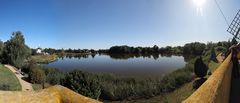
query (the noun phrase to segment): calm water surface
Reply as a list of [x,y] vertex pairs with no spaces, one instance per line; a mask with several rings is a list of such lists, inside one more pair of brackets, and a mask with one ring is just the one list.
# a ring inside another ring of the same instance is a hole
[[168,73],[180,68],[184,67],[186,63],[183,57],[181,56],[173,56],[169,57],[159,56],[159,58],[155,59],[152,56],[151,58],[145,57],[137,57],[126,59],[114,59],[107,55],[96,55],[95,57],[89,56],[88,56],[84,58],[79,58],[75,57],[69,58],[68,57],[60,58],[56,61],[48,64],[43,64],[43,66],[48,67],[55,68],[59,69],[63,71],[70,71],[74,69],[78,69],[83,71],[94,72],[104,72],[111,73],[124,76],[160,76],[164,74]]

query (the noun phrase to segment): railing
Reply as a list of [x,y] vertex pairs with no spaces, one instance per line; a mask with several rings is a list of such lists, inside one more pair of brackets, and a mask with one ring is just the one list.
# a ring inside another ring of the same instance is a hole
[[233,66],[231,59],[231,55],[233,54],[230,54],[224,61],[215,71],[208,79],[205,83],[201,86],[189,97],[185,100],[184,99],[183,103],[227,103],[229,102],[230,90],[231,86],[232,68],[232,64]]
[[83,96],[65,87],[58,85],[54,86],[49,88],[38,91],[24,91],[26,92],[20,91],[0,91],[0,103],[100,103],[99,101]]

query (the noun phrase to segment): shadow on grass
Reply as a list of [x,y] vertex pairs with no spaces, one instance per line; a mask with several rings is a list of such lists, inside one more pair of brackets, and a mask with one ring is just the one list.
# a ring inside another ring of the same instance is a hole
[[200,78],[196,79],[193,83],[193,89],[197,89],[208,79],[204,78]]

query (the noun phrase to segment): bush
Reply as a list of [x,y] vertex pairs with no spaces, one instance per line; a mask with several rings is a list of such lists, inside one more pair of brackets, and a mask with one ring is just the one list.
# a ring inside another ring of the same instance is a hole
[[92,74],[80,71],[74,70],[74,71],[67,73],[64,80],[63,79],[62,85],[67,87],[83,95],[96,99],[98,99],[101,93],[101,90],[99,82],[97,78],[99,78],[92,75]]
[[25,73],[29,73],[30,72],[30,68],[35,68],[33,67],[37,66],[37,64],[35,60],[32,59],[26,63],[23,67],[21,71]]
[[217,57],[216,52],[215,54],[215,49],[213,48],[211,49],[211,53],[210,60],[211,60],[217,63],[218,61],[216,57]]
[[177,88],[188,82],[190,82],[192,78],[191,73],[191,72],[186,69],[180,69],[178,70],[173,72],[168,75],[164,76],[162,80],[161,81],[162,85],[161,86],[161,91],[165,93],[166,92],[171,92],[175,90]]
[[45,71],[46,77],[46,82],[47,82],[52,85],[60,84],[62,79],[64,79],[64,73],[58,70],[59,69],[49,68],[44,68],[43,70]]
[[102,78],[100,80],[101,89],[102,87],[102,92],[100,98],[104,99],[105,100],[121,100],[128,99],[128,100],[140,98],[148,98],[156,95],[159,94],[160,80],[156,79],[152,79],[148,78],[148,79],[128,77],[122,77],[109,74],[102,74],[98,77]]
[[208,70],[208,66],[207,68],[206,63],[205,65],[203,61],[201,56],[200,58],[197,59],[194,64],[194,71],[197,76],[203,78],[205,76],[206,76]]
[[40,67],[36,66],[35,66],[31,68],[30,67],[29,75],[29,79],[31,83],[36,83],[40,84],[45,82],[46,76],[44,72]]
[[201,78],[199,79],[194,80],[193,85],[193,89],[197,89],[207,80],[204,78],[207,74],[208,68],[206,64],[205,65],[202,59],[202,57],[201,57],[197,59],[194,64],[194,71],[197,76]]

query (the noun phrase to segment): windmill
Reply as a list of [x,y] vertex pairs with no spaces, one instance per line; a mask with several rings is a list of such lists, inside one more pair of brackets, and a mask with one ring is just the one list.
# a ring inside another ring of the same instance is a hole
[[233,43],[235,39],[235,42],[237,42],[236,39],[240,40],[240,10],[239,10],[231,23],[227,31],[234,36],[232,41]]

